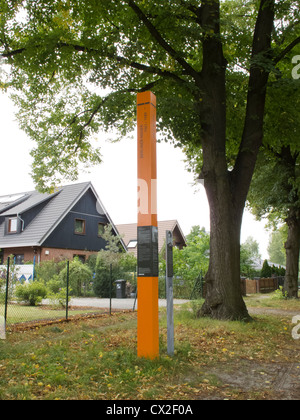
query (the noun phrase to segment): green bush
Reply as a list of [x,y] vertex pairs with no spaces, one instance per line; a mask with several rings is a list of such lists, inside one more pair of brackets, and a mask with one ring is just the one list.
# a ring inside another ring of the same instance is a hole
[[98,254],[94,280],[93,283],[93,288],[94,292],[97,297],[106,298],[110,298],[110,286],[112,289],[112,297],[115,297],[113,284],[111,285],[109,284],[117,278],[117,270],[115,266],[112,266],[112,276],[110,272],[110,267],[107,263],[104,252]]
[[[50,291],[47,296],[47,297],[52,305],[56,307],[59,307],[66,308],[66,302],[67,290],[66,288],[62,288],[55,292],[55,293]],[[68,304],[70,301],[70,295],[68,297]],[[71,288],[69,291],[69,293],[71,292]]]
[[52,279],[47,282],[46,286],[50,293],[55,294],[59,293],[59,292],[64,286],[63,282],[59,277],[58,275],[55,275]]
[[[90,283],[92,282],[93,274],[91,270],[87,265],[82,263],[78,258],[74,258],[73,262],[70,262],[69,269],[69,287],[73,290],[68,292],[74,296],[86,296],[88,291],[90,287]],[[67,266],[59,273],[58,279],[65,287],[67,278]]]
[[42,281],[46,284],[53,278],[58,276],[62,270],[66,267],[66,261],[63,261],[57,262],[53,260],[51,261],[46,261],[42,262],[38,265],[35,266],[35,274],[38,281]]
[[265,260],[263,264],[263,266],[261,272],[261,277],[264,278],[270,278],[272,275],[272,269],[269,265],[267,260]]
[[20,285],[17,286],[15,291],[15,295],[18,299],[18,300],[22,301],[31,306],[35,306],[41,302],[47,295],[47,289],[45,285],[43,283],[39,282],[34,282],[32,283]]

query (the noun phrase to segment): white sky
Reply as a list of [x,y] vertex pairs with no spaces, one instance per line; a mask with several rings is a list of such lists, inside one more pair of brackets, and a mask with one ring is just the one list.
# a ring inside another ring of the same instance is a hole
[[[127,138],[117,143],[112,143],[105,141],[106,135],[99,133],[98,137],[104,162],[97,167],[91,169],[89,173],[82,173],[77,182],[88,181],[92,182],[100,198],[115,224],[130,223],[136,222],[137,200],[137,185],[136,140]],[[205,192],[202,186],[196,189],[193,183],[193,175],[185,170],[184,155],[180,149],[176,149],[170,144],[162,143],[157,146],[158,172],[158,220],[170,220],[177,219],[184,233],[188,235],[193,225],[199,225],[209,231],[209,209]],[[19,129],[14,113],[14,107],[7,94],[0,93],[1,160],[0,165],[0,195],[29,191],[34,189],[34,185],[30,175],[31,167],[31,158],[29,154],[34,145],[24,132]],[[270,233],[265,230],[265,222],[257,222],[249,212],[245,211],[242,229],[242,243],[250,235],[260,243],[260,251],[264,259],[268,257],[267,249]]]

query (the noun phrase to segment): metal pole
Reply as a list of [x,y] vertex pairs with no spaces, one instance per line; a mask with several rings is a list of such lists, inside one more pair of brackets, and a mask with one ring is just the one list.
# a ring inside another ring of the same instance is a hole
[[7,268],[6,285],[5,303],[4,321],[4,329],[6,330],[7,317],[8,303],[9,284],[10,264],[10,257],[8,257],[7,262]]
[[171,231],[166,231],[166,284],[167,306],[167,350],[169,355],[172,356],[174,355],[174,321],[173,298],[173,236]]
[[200,285],[201,298],[203,298],[203,272],[201,269],[200,276],[200,280],[201,278]]
[[67,261],[67,282],[66,299],[66,320],[68,320],[68,315],[69,299],[69,261]]
[[136,273],[135,271],[134,276],[136,286],[136,290],[134,302],[133,308],[133,312],[135,311],[137,299],[137,278]]
[[112,264],[110,264],[110,316],[112,313]]
[[36,256],[34,256],[33,263],[33,282],[35,279],[35,270],[36,260]]

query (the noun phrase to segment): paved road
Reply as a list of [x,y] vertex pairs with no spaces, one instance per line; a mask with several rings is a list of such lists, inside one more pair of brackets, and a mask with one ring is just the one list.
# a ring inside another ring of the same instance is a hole
[[[72,298],[70,302],[70,306],[86,307],[103,308],[109,308],[110,304],[109,299],[91,298]],[[134,303],[134,299],[112,299],[112,309],[133,309]],[[182,304],[188,302],[188,300],[174,299],[174,304]],[[166,307],[166,299],[159,299],[159,307]]]

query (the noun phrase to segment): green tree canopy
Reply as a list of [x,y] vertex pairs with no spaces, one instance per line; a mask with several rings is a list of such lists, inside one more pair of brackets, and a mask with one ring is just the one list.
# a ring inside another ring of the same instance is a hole
[[248,197],[248,201],[253,212],[258,218],[267,217],[274,228],[278,230],[278,224],[286,223],[288,232],[287,239],[285,243],[286,253],[286,283],[285,287],[288,297],[298,297],[298,282],[300,239],[300,122],[299,114],[300,104],[300,85],[299,80],[286,78],[289,73],[288,67],[283,65],[276,79],[270,84],[265,123],[264,147],[260,154]]
[[287,264],[286,263],[286,258],[284,246],[285,243],[287,238],[287,233],[285,227],[286,226],[284,226],[279,229],[275,231],[273,231],[270,237],[270,239],[268,247],[268,251],[270,259],[270,261],[276,264],[283,265]]
[[101,159],[100,152],[91,139],[101,129],[116,128],[122,135],[133,128],[135,120],[135,96],[137,92],[151,89],[158,97],[158,128],[162,137],[184,147],[191,166],[204,180],[211,211],[210,266],[207,275],[208,292],[202,314],[219,318],[240,319],[248,318],[248,314],[239,289],[240,261],[240,231],[244,206],[263,136],[263,125],[268,82],[276,79],[285,60],[290,63],[300,44],[299,29],[299,0],[233,0],[229,1],[209,0],[174,0],[170,1],[138,0],[38,0],[1,0],[0,39],[0,54],[11,67],[11,77],[5,84],[16,90],[15,99],[19,105],[19,118],[23,127],[36,143],[32,153],[34,158],[33,177],[39,188],[44,189],[60,181],[62,177],[75,178],[78,172],[78,162],[82,164],[99,163]]

